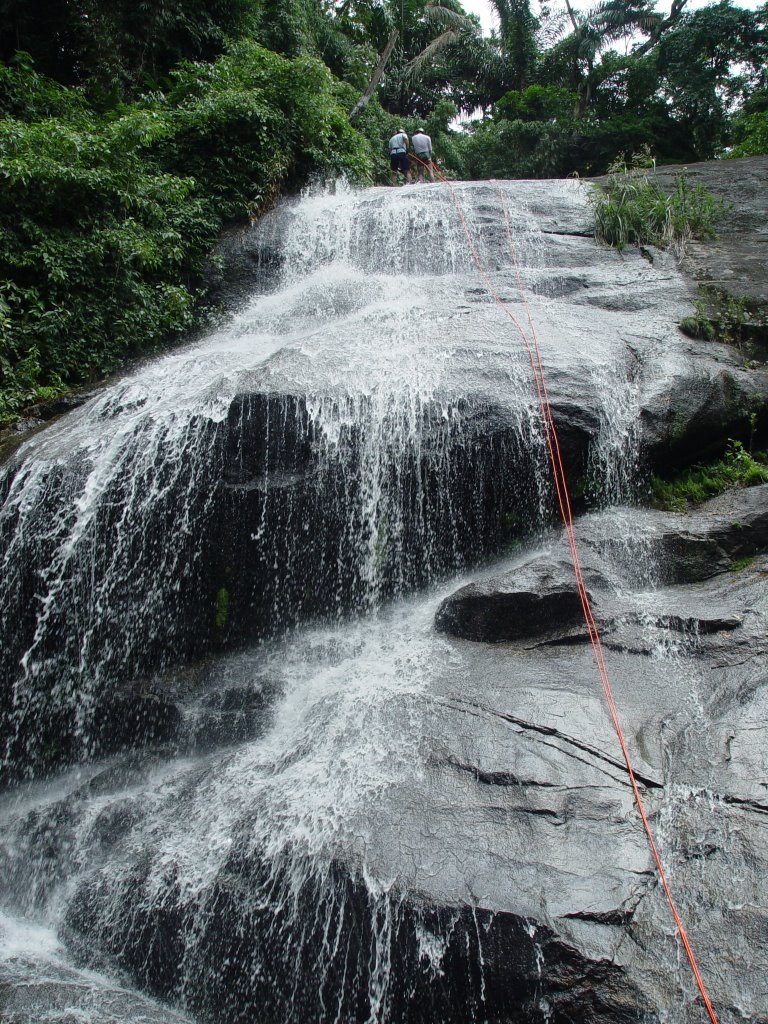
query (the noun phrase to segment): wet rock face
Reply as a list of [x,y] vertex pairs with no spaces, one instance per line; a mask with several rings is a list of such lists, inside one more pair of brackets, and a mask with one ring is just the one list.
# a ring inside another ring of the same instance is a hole
[[[393,231],[391,196],[375,190],[360,197],[348,234],[333,202],[282,207],[255,230],[229,240],[241,257],[238,281],[285,289],[276,295],[254,295],[233,321],[232,338],[267,338],[265,356],[244,367],[244,348],[228,354],[202,347],[150,368],[98,396],[14,456],[0,483],[6,502],[0,527],[8,580],[0,609],[0,738],[12,777],[107,749],[96,720],[121,688],[178,664],[289,629],[299,621],[353,614],[493,555],[551,513],[551,498],[527,344],[474,271],[450,197],[437,189],[403,195],[402,243],[422,233],[435,247],[418,246],[397,319],[388,305],[392,276],[402,271],[402,247],[381,244]],[[661,253],[652,267],[636,253],[619,254],[594,245],[583,189],[574,184],[524,183],[509,197],[516,251],[510,250],[498,192],[485,184],[461,186],[493,285],[522,326],[527,322],[513,257],[524,267],[527,295],[548,297],[535,316],[560,447],[569,477],[587,489],[600,478],[613,493],[630,493],[635,445],[653,462],[695,458],[737,431],[768,388],[759,371],[744,371],[735,352],[683,339],[674,326],[689,310],[687,294],[670,258]],[[144,743],[155,734],[137,719],[133,743]],[[350,263],[343,276],[325,271],[339,257]]]
[[[0,812],[0,891],[21,915],[66,906],[61,933],[82,962],[106,968],[216,1024],[434,1023],[607,1024],[693,1020],[679,955],[585,638],[565,545],[557,533],[444,598],[385,602],[487,558],[550,516],[552,504],[528,354],[457,247],[442,248],[428,267],[423,247],[408,250],[410,277],[398,279],[405,312],[388,302],[402,251],[386,234],[389,197],[373,193],[371,220],[357,219],[345,271],[324,276],[330,254],[289,241],[290,262],[312,278],[254,302],[225,337],[153,368],[84,409],[21,457],[1,485],[9,500],[2,525],[13,571],[3,628],[5,737],[26,771],[118,750],[105,766],[87,765]],[[637,773],[697,951],[725,1024],[766,1017],[759,956],[765,936],[768,688],[765,487],[718,500],[684,519],[624,506],[577,522],[586,574]],[[733,432],[764,386],[732,351],[682,340],[673,325],[690,309],[684,285],[663,253],[654,262],[594,247],[580,187],[516,184],[546,234],[532,240],[520,228],[528,293],[545,297],[536,318],[566,470],[572,480],[606,479],[604,495],[629,494],[639,451],[647,460],[688,459]],[[499,294],[525,319],[494,189],[481,184],[464,189]],[[415,189],[404,238],[444,238],[451,205],[419,206]],[[733,561],[755,555],[754,564],[732,573]],[[279,231],[256,244],[267,254]]]
[[639,412],[644,458],[655,468],[669,469],[719,457],[729,437],[748,437],[750,416],[765,417],[768,371],[764,365],[748,370],[736,364],[744,362],[733,348],[711,342],[705,355],[699,343],[689,349],[691,368],[668,381],[662,392],[650,393]]
[[[612,627],[618,614],[628,615],[617,589],[621,580],[609,568],[612,559],[636,583],[686,584],[702,582],[730,569],[735,561],[768,550],[768,484],[728,493],[685,515],[636,509],[635,533],[622,538],[590,531],[590,517],[579,521],[578,534],[587,551],[583,568],[590,601],[605,626]],[[437,611],[434,624],[439,631],[465,639],[493,642],[533,639],[561,641],[580,636],[586,642],[583,613],[571,562],[544,556],[528,561],[506,575],[468,584],[443,601]],[[742,621],[740,616],[712,611],[696,616],[660,612],[652,619],[657,625],[681,632],[690,631],[709,633],[738,628]],[[640,578],[644,567],[647,574],[645,581]],[[640,567],[640,574],[633,572],[633,565]],[[630,618],[637,619],[637,613],[629,612]],[[679,600],[685,608],[684,593]]]
[[[630,509],[578,519],[576,531],[624,730],[674,891],[721,1019],[738,1019],[746,1002],[757,1020],[765,1017],[764,997],[730,956],[727,973],[720,970],[721,949],[746,949],[764,929],[763,908],[768,900],[763,839],[768,764],[762,742],[768,728],[765,558],[768,485],[722,495],[687,516]],[[465,806],[482,802],[481,792],[508,786],[531,817],[524,860],[534,878],[547,875],[545,903],[557,935],[594,956],[621,949],[617,962],[659,1013],[667,1000],[648,955],[649,947],[668,944],[669,911],[655,886],[633,887],[626,872],[635,857],[650,868],[646,843],[639,826],[617,836],[612,819],[582,784],[585,763],[614,777],[602,780],[608,791],[626,785],[617,745],[604,709],[585,628],[542,613],[537,631],[515,628],[516,608],[526,607],[538,581],[543,604],[565,582],[559,574],[565,543],[555,538],[548,552],[524,559],[505,573],[465,587],[445,599],[436,613],[436,627],[456,637],[454,650],[472,685],[437,684],[445,726],[432,725],[435,773],[443,781],[432,792],[450,792],[448,780],[463,772],[469,792]],[[563,844],[568,824],[579,830],[570,864],[593,865],[588,882],[557,884],[550,843],[553,823]],[[585,856],[583,835],[599,819],[605,849]],[[511,727],[504,756],[499,757],[488,735],[501,722]],[[510,903],[524,906],[526,872],[518,870]],[[734,552],[757,555],[747,568],[730,571]],[[504,601],[510,613],[494,627],[494,601]],[[487,613],[481,644],[464,644]],[[460,847],[472,842],[468,834],[453,837]],[[746,880],[750,908],[741,889]]]
[[467,585],[442,603],[436,614],[435,625],[439,631],[472,640],[496,642],[534,637],[539,638],[553,633],[560,634],[564,627],[583,625],[583,609],[575,584],[572,566],[568,563],[543,560],[534,565],[523,566],[521,570],[507,577],[495,578]]
[[92,972],[78,970],[68,966],[55,956],[50,959],[44,979],[39,976],[39,961],[34,951],[7,957],[0,965],[0,1011],[4,1024],[31,1024],[44,1021],[59,1024],[78,1024],[85,1019],[90,1024],[114,1024],[119,1021],[128,1024],[195,1024],[192,1019],[135,992],[128,991],[116,981],[96,977]]
[[[92,941],[146,989],[169,999],[183,994],[186,1008],[217,1024],[247,1024],[256,1004],[265,1023],[299,1020],[319,1024],[330,1018],[362,1023],[372,1013],[408,1024],[460,1024],[481,1018],[516,1024],[538,1020],[565,1024],[576,1016],[587,1024],[611,1024],[658,1020],[651,1007],[611,962],[591,962],[546,927],[513,915],[460,906],[441,907],[402,894],[377,900],[341,865],[332,865],[323,877],[308,875],[299,889],[248,856],[243,862],[234,854],[205,909],[194,947],[183,946],[184,921],[192,910],[170,880],[163,887],[163,912],[135,913],[119,934],[98,920],[98,900],[81,889],[72,904],[67,925],[78,933],[84,955]],[[284,907],[266,911],[252,895],[263,889],[291,896]],[[132,884],[139,888],[152,883],[137,876]],[[146,956],[147,947],[156,951],[150,962]],[[386,921],[384,932],[375,931]]]
[[402,411],[395,407],[378,418],[370,408],[350,409],[341,400],[322,418],[312,418],[306,401],[289,396],[240,395],[229,411],[230,430],[221,501],[216,573],[227,593],[227,617],[220,630],[221,640],[231,644],[276,634],[299,621],[361,611],[388,597],[405,594],[437,577],[494,553],[535,519],[538,502],[537,462],[524,448],[519,429],[505,411],[486,403],[461,401],[455,406],[426,402],[409,425],[398,421]]
[[[416,626],[400,676],[429,665],[427,687],[385,699],[386,725],[379,721],[361,762],[335,742],[307,770],[333,776],[332,756],[344,751],[343,774],[367,772],[379,734],[388,736],[386,776],[340,820],[332,855],[307,856],[301,846],[341,794],[331,785],[330,806],[313,807],[288,845],[271,848],[308,778],[301,768],[313,744],[341,720],[343,736],[370,710],[360,692],[351,698],[352,717],[344,719],[343,697],[353,677],[344,672],[342,689],[306,709],[313,728],[281,744],[214,752],[152,785],[154,764],[127,758],[13,824],[11,869],[26,909],[66,884],[69,895],[65,934],[84,962],[119,970],[141,987],[217,1024],[247,1024],[257,1006],[264,1024],[335,1019],[362,1024],[374,1015],[405,1024],[491,1020],[506,1024],[662,1022],[678,1002],[686,977],[632,798],[623,763],[595,676],[592,652],[572,620],[540,615],[540,627],[472,641]],[[726,552],[737,541],[765,551],[761,526],[768,486],[717,499],[688,517],[624,508],[578,520],[577,533],[633,762],[684,919],[722,1020],[761,1019],[763,995],[754,949],[763,934],[768,866],[763,838],[768,770],[762,738],[768,725],[768,652],[763,554],[741,572],[719,571],[693,583],[647,586],[656,572],[655,545],[666,560],[675,523],[685,544],[710,539]],[[497,568],[478,600],[497,591],[527,600],[540,585],[543,600],[566,589],[566,545],[554,534],[544,546]],[[243,692],[233,670],[220,672],[220,692],[203,695],[197,720],[206,728],[206,715],[279,710],[280,681],[263,674],[261,687]],[[294,685],[299,656],[289,643],[272,663]],[[287,773],[275,805],[265,800],[263,785]],[[323,659],[320,637],[314,637],[311,657]],[[696,1005],[681,1011],[679,1020],[696,1020]],[[737,951],[722,971],[722,948]],[[341,651],[328,664],[347,664]]]

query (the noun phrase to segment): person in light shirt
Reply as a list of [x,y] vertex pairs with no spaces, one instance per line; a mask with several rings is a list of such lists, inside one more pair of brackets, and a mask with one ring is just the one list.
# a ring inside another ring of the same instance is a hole
[[424,128],[418,128],[412,139],[412,145],[416,160],[417,180],[421,181],[425,181],[425,176],[428,171],[430,180],[434,182],[432,143],[431,137],[425,133]]

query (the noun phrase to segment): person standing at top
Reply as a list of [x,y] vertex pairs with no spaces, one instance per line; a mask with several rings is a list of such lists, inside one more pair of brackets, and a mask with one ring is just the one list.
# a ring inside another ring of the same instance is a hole
[[390,158],[391,176],[391,183],[393,186],[397,184],[397,176],[399,172],[404,174],[406,183],[410,182],[411,175],[410,168],[410,164],[407,153],[409,142],[408,134],[401,128],[390,138],[388,144]]
[[429,172],[430,180],[434,182],[432,143],[431,137],[425,133],[423,128],[418,128],[412,139],[412,144],[417,163],[417,170],[418,180],[425,181],[425,172]]

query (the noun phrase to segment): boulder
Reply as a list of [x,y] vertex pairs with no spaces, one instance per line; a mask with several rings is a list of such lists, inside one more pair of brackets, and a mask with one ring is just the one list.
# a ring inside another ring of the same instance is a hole
[[[542,558],[522,565],[519,569],[507,574],[465,586],[444,601],[436,612],[435,625],[439,631],[472,640],[495,642],[550,636],[562,637],[572,627],[583,627],[584,617],[582,603],[575,584],[572,563]],[[596,586],[605,586],[608,582],[598,574],[589,572],[587,581],[588,593]]]

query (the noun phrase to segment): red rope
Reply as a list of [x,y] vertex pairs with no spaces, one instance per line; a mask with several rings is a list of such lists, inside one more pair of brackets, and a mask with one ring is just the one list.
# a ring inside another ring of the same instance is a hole
[[529,356],[552,469],[557,499],[569,547],[584,617],[598,672],[612,721],[620,746],[630,781],[634,799],[677,930],[689,961],[694,978],[711,1023],[719,1024],[691,944],[672,893],[647,814],[622,727],[606,664],[599,630],[592,609],[584,577],[573,525],[573,518],[568,487],[546,382],[538,337],[521,275],[507,210],[502,190],[496,185],[505,224],[506,233],[519,293],[523,302],[530,331],[530,339],[519,321],[497,292],[477,250],[454,186],[437,168],[441,180],[448,185],[474,262],[491,295],[518,330]]

